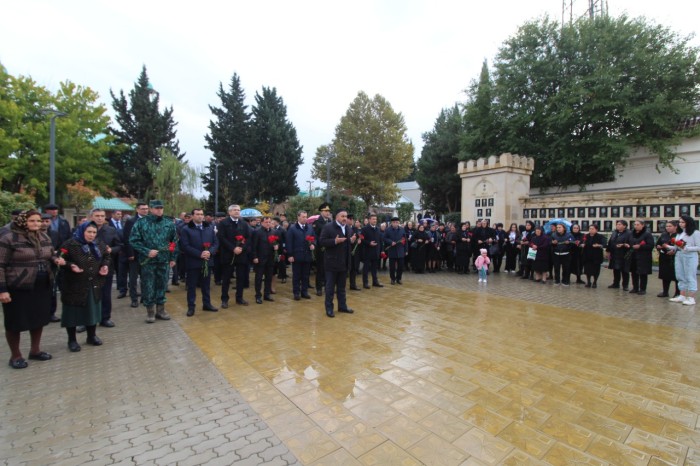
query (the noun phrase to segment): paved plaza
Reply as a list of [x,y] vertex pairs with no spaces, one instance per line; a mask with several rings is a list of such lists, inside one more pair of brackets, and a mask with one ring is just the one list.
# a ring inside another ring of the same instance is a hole
[[[25,370],[0,369],[0,464],[47,464],[310,465],[517,465],[700,465],[700,319],[694,307],[677,305],[656,297],[660,282],[652,277],[646,297],[607,289],[611,276],[605,270],[597,290],[536,284],[501,273],[490,275],[488,285],[478,284],[476,275],[462,276],[445,272],[423,275],[405,274],[403,286],[390,286],[387,274],[380,276],[386,287],[349,293],[349,304],[356,313],[326,318],[321,297],[293,302],[290,284],[276,284],[275,302],[256,306],[248,289],[249,307],[233,306],[215,313],[200,311],[187,319],[184,286],[171,287],[168,306],[174,320],[145,325],[145,310],[128,308],[128,299],[115,300],[115,329],[97,329],[105,344],[101,347],[84,346],[80,353],[68,353],[64,331],[55,323],[46,328],[43,349],[55,357],[49,362],[31,361]],[[214,305],[218,305],[219,287],[212,286]],[[0,358],[9,359],[7,345],[1,345]],[[28,352],[28,335],[23,334],[22,351]]]

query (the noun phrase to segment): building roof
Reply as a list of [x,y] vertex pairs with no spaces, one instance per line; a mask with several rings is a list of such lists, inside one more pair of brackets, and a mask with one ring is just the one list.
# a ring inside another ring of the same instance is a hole
[[101,197],[96,197],[93,202],[93,208],[98,208],[106,210],[118,210],[135,211],[134,207],[130,205],[118,198],[111,198],[109,199]]

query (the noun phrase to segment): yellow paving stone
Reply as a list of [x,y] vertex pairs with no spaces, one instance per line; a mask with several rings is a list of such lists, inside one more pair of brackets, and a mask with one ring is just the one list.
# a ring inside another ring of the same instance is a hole
[[454,446],[449,442],[433,434],[427,436],[408,449],[408,452],[425,465],[462,465],[467,456],[464,452]]
[[353,456],[357,458],[387,441],[387,438],[380,433],[373,427],[362,421],[356,421],[353,423],[345,426],[330,435]]
[[512,445],[478,428],[472,428],[453,442],[454,446],[483,462],[487,464],[497,464],[513,449]]
[[541,459],[554,444],[556,443],[554,439],[549,436],[529,427],[523,423],[517,422],[513,422],[497,435],[498,438],[505,440],[519,449],[537,458]]
[[659,458],[671,464],[678,465],[682,465],[686,457],[688,447],[662,437],[642,431],[634,428],[624,443],[640,451],[647,452],[650,456]]

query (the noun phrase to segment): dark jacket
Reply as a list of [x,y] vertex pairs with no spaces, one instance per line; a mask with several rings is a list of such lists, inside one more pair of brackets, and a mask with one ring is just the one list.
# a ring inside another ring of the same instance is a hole
[[632,246],[639,245],[638,249],[631,248],[632,253],[630,258],[632,271],[640,275],[648,275],[652,273],[652,251],[654,248],[654,240],[652,235],[645,226],[640,232],[634,231],[633,230],[630,242]]
[[[131,245],[138,254],[142,257],[147,257],[150,250],[158,250],[159,252],[156,257],[148,259],[148,263],[156,264],[161,263],[167,263],[171,261],[176,261],[178,252],[178,239],[174,224],[171,217],[160,217],[150,214],[138,220],[131,231],[129,240]],[[172,253],[169,250],[172,243],[174,247]]]
[[180,231],[180,247],[185,259],[185,265],[186,269],[202,269],[204,261],[200,256],[205,249],[204,244],[208,243],[208,249],[211,254],[208,263],[211,268],[213,265],[213,259],[219,247],[218,239],[214,231],[213,225],[203,221],[201,230],[195,225],[194,221],[189,221]]
[[[69,252],[63,256],[67,264],[63,267],[63,283],[61,291],[61,302],[68,305],[79,306],[86,306],[88,296],[93,296],[96,301],[101,298],[101,289],[105,282],[105,277],[99,274],[99,269],[103,266],[110,266],[111,257],[106,251],[106,245],[98,239],[94,242],[100,253],[99,258],[84,250],[83,246],[76,239],[69,239],[61,247]],[[83,273],[74,273],[71,269],[71,263],[82,269]],[[94,292],[89,293],[90,289]]]
[[[588,234],[583,236],[582,244],[583,248],[583,263],[586,264],[598,265],[602,264],[604,253],[606,246],[606,240],[604,236],[599,233],[592,236]],[[602,245],[602,247],[593,247],[593,245],[598,245]]]
[[[384,232],[383,240],[384,248],[389,258],[395,259],[404,258],[406,253],[406,242],[404,229],[400,227],[396,229],[389,227]],[[391,243],[395,243],[394,247]]]
[[[609,268],[617,270],[629,271],[629,263],[626,259],[626,255],[630,249],[624,246],[625,245],[630,244],[632,238],[632,234],[629,229],[626,229],[622,232],[614,231],[608,242],[607,250],[610,254]],[[622,245],[619,248],[618,245]]]
[[[251,245],[252,230],[248,224],[244,219],[240,218],[235,223],[230,216],[219,222],[217,228],[218,232],[217,234],[219,245],[219,253],[221,264],[230,264],[234,258],[234,249],[238,246],[242,247],[243,252],[235,257],[235,264],[243,265],[248,264],[248,256]],[[244,243],[240,244],[236,239],[236,236],[242,236]]]
[[72,235],[70,226],[67,220],[60,216],[58,216],[58,229],[56,230],[58,234],[58,243],[54,245],[56,250],[66,241],[71,238]]
[[306,239],[307,236],[311,236],[314,238],[313,242],[315,245],[316,239],[315,232],[311,226],[307,225],[306,224],[303,230],[297,222],[289,226],[286,237],[286,246],[287,252],[290,257],[293,257],[295,262],[312,262],[312,254],[309,248],[309,243]]
[[131,217],[125,222],[123,223],[122,238],[123,244],[122,253],[127,257],[135,257],[136,259],[137,254],[133,248],[130,243],[130,238],[131,232],[136,221],[140,218],[138,214]]
[[97,239],[111,248],[111,263],[114,264],[123,247],[120,235],[117,229],[110,224],[106,223],[98,229],[97,235]]
[[51,268],[49,262],[54,255],[54,248],[48,236],[44,233],[40,233],[40,250],[35,250],[24,232],[20,232],[8,227],[0,232],[0,292],[7,292],[14,289],[29,290],[33,289],[39,270],[47,271],[52,278]]
[[664,245],[670,244],[672,239],[677,235],[671,235],[667,232],[663,232],[659,237],[656,244],[659,255],[659,265],[658,278],[663,280],[674,281],[676,280],[675,269],[675,254],[669,254],[669,250],[664,247]]
[[346,226],[345,233],[346,241],[337,245],[335,241],[337,236],[344,236],[341,227],[334,221],[324,226],[318,244],[325,249],[324,259],[325,271],[340,272],[347,271],[349,267],[351,249],[353,245],[350,240],[352,233],[352,229]]
[[258,259],[258,265],[263,264],[269,265],[273,262],[275,253],[273,245],[270,240],[270,236],[277,236],[278,252],[282,248],[281,243],[281,239],[275,230],[271,229],[259,228],[253,232],[252,239],[252,243],[250,251],[252,260]]
[[[361,233],[364,237],[360,246],[362,250],[362,261],[365,262],[379,260],[381,249],[381,234],[379,225],[375,226],[374,228],[368,224],[361,229]],[[375,246],[371,246],[370,243],[374,241],[378,244]]]

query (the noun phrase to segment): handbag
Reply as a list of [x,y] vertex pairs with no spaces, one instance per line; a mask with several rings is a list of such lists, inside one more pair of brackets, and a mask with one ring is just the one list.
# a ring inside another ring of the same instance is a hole
[[489,254],[491,257],[498,256],[500,253],[500,248],[498,244],[494,244],[490,246],[489,250]]
[[527,256],[527,260],[535,260],[537,254],[537,250],[530,247],[528,250]]

